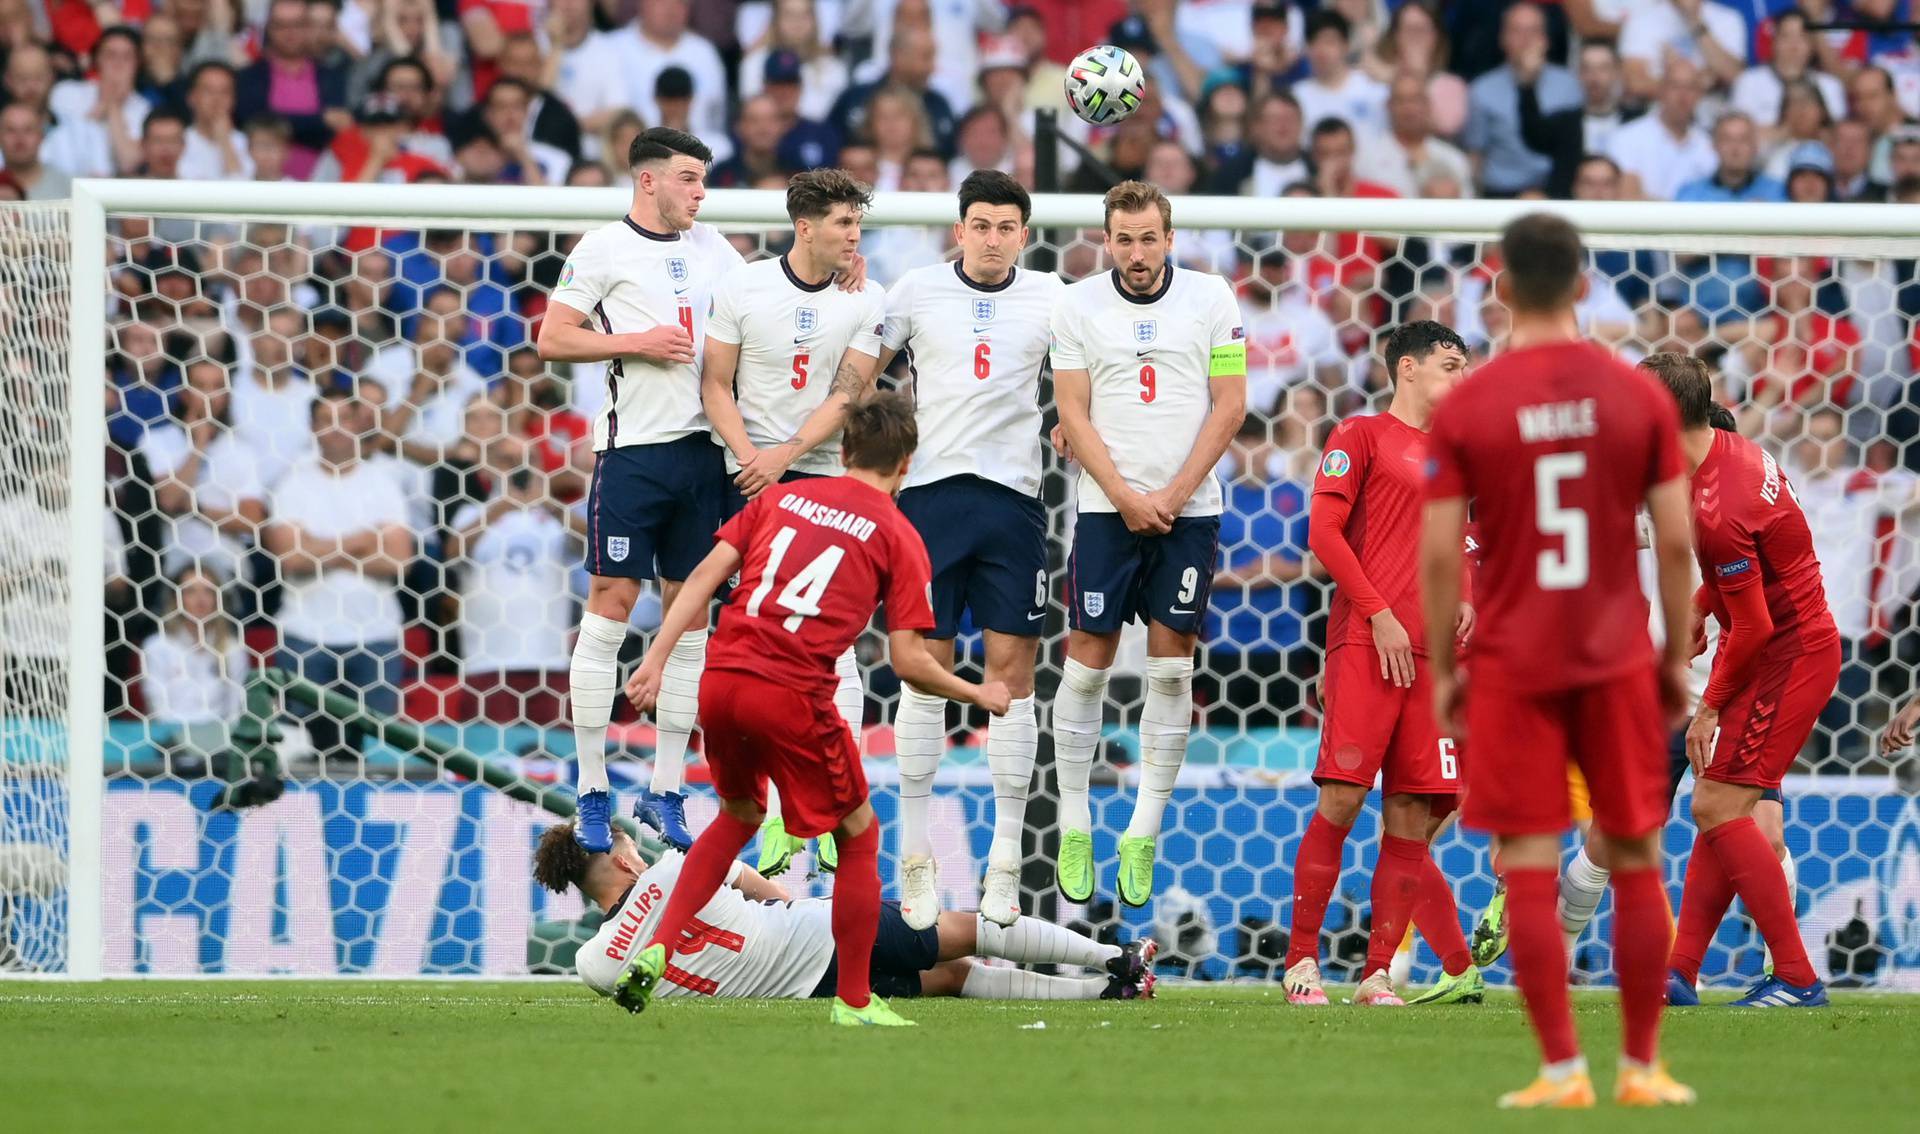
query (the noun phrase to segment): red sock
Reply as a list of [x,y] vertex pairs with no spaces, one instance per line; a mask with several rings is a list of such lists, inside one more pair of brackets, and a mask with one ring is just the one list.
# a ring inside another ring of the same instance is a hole
[[1705,837],[1748,913],[1760,929],[1763,937],[1773,954],[1775,976],[1789,984],[1804,987],[1819,981],[1800,936],[1792,902],[1778,858],[1752,817],[1743,817],[1720,825],[1705,833]]
[[660,922],[649,944],[664,944],[670,957],[690,923],[724,883],[732,862],[756,832],[756,828],[721,811],[697,838],[687,853]]
[[1371,885],[1371,921],[1365,977],[1388,967],[1404,936],[1419,887],[1422,862],[1428,858],[1425,841],[1383,835]]
[[1650,868],[1614,872],[1611,881],[1614,898],[1614,964],[1619,981],[1625,1058],[1651,1065],[1656,1055],[1668,957],[1671,915],[1658,870]]
[[1681,907],[1670,954],[1669,967],[1691,985],[1697,978],[1706,951],[1725,916],[1734,896],[1734,888],[1706,834],[1698,835],[1690,856],[1684,882]]
[[836,995],[850,1007],[864,1008],[871,999],[870,964],[877,933],[882,891],[878,871],[879,829],[877,821],[856,837],[838,840],[839,864],[835,876],[831,907],[831,927],[835,945],[837,978]]
[[1440,958],[1445,972],[1452,977],[1458,975],[1471,965],[1471,953],[1460,920],[1457,905],[1448,880],[1433,858],[1429,847],[1422,863],[1418,889],[1411,918],[1420,935]]
[[1320,935],[1326,912],[1340,873],[1343,846],[1351,828],[1336,826],[1316,811],[1296,849],[1291,929],[1287,964],[1289,968],[1301,960],[1318,957]]
[[1579,1055],[1568,989],[1568,960],[1556,912],[1558,871],[1550,868],[1515,869],[1507,873],[1510,956],[1514,975],[1547,1063],[1562,1063]]

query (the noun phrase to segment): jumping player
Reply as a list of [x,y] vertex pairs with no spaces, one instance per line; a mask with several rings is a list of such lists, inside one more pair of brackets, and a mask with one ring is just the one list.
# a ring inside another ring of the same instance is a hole
[[[1567,990],[1567,957],[1555,916],[1560,843],[1571,821],[1565,765],[1578,762],[1591,788],[1594,822],[1614,850],[1615,956],[1621,989],[1624,1049],[1614,1099],[1624,1105],[1686,1104],[1694,1093],[1670,1078],[1656,1059],[1670,918],[1659,874],[1658,837],[1666,816],[1665,732],[1684,710],[1689,621],[1687,507],[1674,404],[1657,382],[1582,339],[1573,307],[1583,294],[1585,254],[1578,232],[1562,218],[1538,213],[1518,217],[1504,230],[1497,296],[1513,314],[1509,349],[1459,384],[1434,416],[1422,556],[1423,593],[1436,712],[1443,728],[1464,740],[1468,783],[1461,822],[1492,833],[1507,882],[1512,961],[1544,1057],[1541,1074],[1530,1086],[1501,1097],[1502,1108],[1590,1107],[1595,1095],[1576,1037]],[[1668,645],[1656,666],[1635,568],[1635,512],[1644,502],[1652,516]],[[1470,501],[1483,548],[1475,589],[1478,612],[1469,694],[1456,667],[1453,635],[1462,591],[1463,541]]]
[[[870,281],[857,291],[833,286],[858,254],[862,215],[871,202],[871,189],[842,170],[818,169],[797,174],[789,183],[786,202],[793,229],[793,246],[782,256],[731,272],[716,289],[707,334],[701,386],[704,410],[725,450],[728,475],[724,513],[729,519],[770,484],[841,473],[838,436],[846,405],[871,386],[886,303],[882,287]],[[863,729],[864,691],[852,645],[836,661],[835,705],[858,742]],[[776,794],[770,794],[766,827],[761,834],[760,871],[776,877],[805,843],[786,833]],[[831,839],[823,836],[819,858],[824,869],[838,865]]]
[[[906,927],[896,903],[884,903],[870,967],[875,988],[890,997],[946,996],[1008,1000],[1152,999],[1156,944],[1147,938],[1123,946],[1103,944],[1038,918],[1006,929],[969,914],[944,913],[934,927],[915,932]],[[837,984],[830,900],[790,900],[784,889],[735,860],[723,885],[697,914],[682,948],[664,972],[656,995],[759,999],[831,997]],[[607,917],[576,956],[577,973],[591,989],[628,1006],[616,993],[632,953],[649,939],[676,891],[686,858],[670,848],[649,867],[627,835],[616,832],[613,852],[589,855],[572,837],[571,823],[548,828],[534,855],[535,878],[558,894],[574,886]],[[1086,969],[1097,975],[1055,976],[1004,966],[975,965],[975,956]]]
[[1238,305],[1225,279],[1172,264],[1171,204],[1159,188],[1129,180],[1110,189],[1104,199],[1106,248],[1115,268],[1068,286],[1052,314],[1051,331],[1056,400],[1066,441],[1082,467],[1068,589],[1070,633],[1054,714],[1061,836],[1056,872],[1060,892],[1074,902],[1088,901],[1095,887],[1088,783],[1102,725],[1102,705],[1122,626],[1138,617],[1148,623],[1147,691],[1140,718],[1141,778],[1132,816],[1119,843],[1118,893],[1123,903],[1142,907],[1153,895],[1156,839],[1186,751],[1192,715],[1193,656],[1215,570],[1222,492],[1214,470],[1245,418],[1245,343]]
[[1774,969],[1736,1003],[1748,1007],[1815,1007],[1827,1004],[1825,990],[1807,955],[1796,923],[1793,899],[1774,849],[1752,815],[1764,792],[1777,790],[1836,687],[1841,665],[1840,638],[1828,608],[1810,531],[1791,485],[1774,459],[1750,440],[1710,427],[1711,382],[1705,366],[1653,366],[1679,406],[1682,447],[1690,471],[1697,562],[1704,581],[1695,601],[1724,627],[1712,675],[1685,739],[1696,781],[1691,806],[1699,832],[1688,865],[1666,996],[1671,1004],[1698,1004],[1693,988],[1704,953],[1737,893],[1772,952]]
[[[1367,965],[1353,1002],[1371,1006],[1400,1005],[1388,968],[1411,918],[1426,932],[1447,973],[1422,1003],[1482,1000],[1485,986],[1470,956],[1450,886],[1427,848],[1436,820],[1451,811],[1461,783],[1455,746],[1432,718],[1424,624],[1416,573],[1428,428],[1435,408],[1468,370],[1467,348],[1456,332],[1434,321],[1417,321],[1394,330],[1383,350],[1395,390],[1387,413],[1349,417],[1328,438],[1312,499],[1308,542],[1336,584],[1327,629],[1322,744],[1314,778],[1319,787],[1319,804],[1295,853],[1292,927],[1285,985],[1290,1004],[1328,1004],[1318,965],[1321,925],[1339,877],[1343,847],[1368,793],[1384,769],[1381,846],[1372,881],[1372,915]],[[1462,602],[1454,634],[1471,628],[1471,608]]]
[[840,856],[830,915],[838,968],[831,1020],[838,1025],[907,1025],[870,989],[869,968],[880,916],[879,835],[853,736],[832,705],[834,662],[868,625],[878,605],[886,604],[893,666],[902,680],[1003,715],[1009,698],[1002,684],[975,685],[947,673],[928,652],[921,634],[935,625],[927,599],[931,576],[924,547],[893,501],[917,443],[912,404],[901,394],[881,394],[848,407],[842,441],[845,474],[769,487],[719,530],[713,550],[695,569],[626,690],[636,707],[646,712],[657,703],[668,656],[682,633],[704,618],[713,594],[738,570],[740,577],[720,620],[699,702],[720,813],[695,842],[681,870],[681,880],[645,947],[634,954],[615,991],[635,1012],[645,1007],[675,952],[693,952],[687,933],[765,817],[766,786],[771,778],[781,792],[786,830],[803,839],[834,832]]
[[[1031,205],[1027,191],[1005,172],[982,170],[970,174],[959,188],[959,220],[953,229],[960,259],[908,271],[889,292],[881,366],[903,349],[909,358],[921,445],[898,503],[923,537],[933,562],[935,624],[928,646],[949,669],[963,616],[983,632],[986,677],[1007,684],[1012,698],[1008,714],[989,723],[985,750],[995,794],[994,828],[980,906],[982,917],[1004,926],[1018,918],[1022,834],[1039,739],[1033,696],[1035,663],[1048,602],[1047,522],[1042,500],[1040,377],[1049,345],[1049,318],[1065,287],[1056,275],[1019,269]],[[903,686],[894,724],[900,776],[902,909],[909,926],[932,926],[940,908],[927,814],[932,783],[945,749],[947,703]]]

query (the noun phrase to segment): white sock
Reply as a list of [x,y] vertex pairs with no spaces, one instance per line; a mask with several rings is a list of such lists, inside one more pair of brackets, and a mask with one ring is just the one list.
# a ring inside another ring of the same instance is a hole
[[1609,884],[1610,872],[1593,863],[1584,844],[1570,861],[1560,879],[1558,910],[1561,927],[1570,940],[1577,940],[1592,920]]
[[976,917],[976,951],[978,955],[1027,964],[1069,964],[1087,968],[1100,968],[1123,952],[1119,946],[1104,944],[1043,919],[1028,917],[1019,918],[1012,926],[1002,927],[982,917]]
[[930,856],[931,849],[928,813],[933,779],[943,755],[945,744],[946,699],[922,693],[903,682],[894,722],[901,808],[900,819],[902,833],[901,852],[903,856]]
[[1088,667],[1069,657],[1064,663],[1062,679],[1052,708],[1056,769],[1060,793],[1059,824],[1062,830],[1091,831],[1089,792],[1092,765],[1101,739],[1104,699],[1110,670]]
[[857,754],[864,755],[864,727],[865,693],[855,648],[850,647],[834,662],[838,682],[834,695],[834,703],[839,714],[849,727]]
[[626,635],[626,624],[584,611],[571,658],[569,673],[569,703],[578,764],[577,789],[581,792],[611,790],[606,765],[606,735],[618,685],[617,657]]
[[989,719],[985,755],[993,781],[995,801],[994,832],[988,858],[989,863],[1017,863],[1021,861],[1026,808],[1036,760],[1038,736],[1034,696],[1030,695],[1011,702],[1008,713],[1003,717]]
[[960,993],[963,998],[998,1000],[1098,1000],[1108,984],[1107,978],[1080,978],[1053,976],[1013,968],[975,964],[970,967]]
[[781,818],[782,814],[777,786],[770,779],[767,785],[767,802],[763,824],[768,821]]
[[1192,684],[1194,661],[1189,658],[1149,657],[1147,664],[1147,691],[1141,717],[1141,779],[1134,810],[1126,831],[1126,837],[1158,837],[1167,805],[1185,758],[1191,726],[1193,705]]
[[1783,870],[1790,899],[1797,914],[1798,873],[1796,861],[1790,849],[1783,848],[1780,861]]
[[661,691],[654,714],[657,738],[650,790],[656,793],[680,793],[684,787],[685,754],[697,719],[699,685],[705,662],[709,630],[703,625],[686,631],[671,651],[664,667]]

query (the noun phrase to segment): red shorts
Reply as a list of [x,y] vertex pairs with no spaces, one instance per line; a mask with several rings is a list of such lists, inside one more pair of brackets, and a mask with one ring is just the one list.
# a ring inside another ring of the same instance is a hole
[[717,794],[723,799],[751,799],[763,808],[767,802],[766,784],[770,778],[779,790],[784,824],[789,834],[809,839],[832,831],[868,798],[868,787],[853,736],[834,706],[830,692],[810,691],[735,672],[709,670],[701,679],[699,716],[710,774]]
[[1703,773],[1703,778],[1731,784],[1778,789],[1836,688],[1842,655],[1838,641],[1808,654],[1779,659],[1761,658],[1750,681],[1723,706],[1711,761]]
[[1669,813],[1668,740],[1654,667],[1648,666],[1602,684],[1540,694],[1470,685],[1465,708],[1470,775],[1462,823],[1499,836],[1562,833],[1574,824],[1566,769],[1570,760],[1579,766],[1588,785],[1594,826],[1615,837],[1640,837],[1662,828]]
[[1340,645],[1328,652],[1324,668],[1326,711],[1320,750],[1313,777],[1316,783],[1339,782],[1371,788],[1380,775],[1384,794],[1456,795],[1463,788],[1454,741],[1443,736],[1432,713],[1432,695],[1426,658],[1416,656],[1413,686],[1402,689],[1381,676],[1379,656],[1373,648],[1362,645]]

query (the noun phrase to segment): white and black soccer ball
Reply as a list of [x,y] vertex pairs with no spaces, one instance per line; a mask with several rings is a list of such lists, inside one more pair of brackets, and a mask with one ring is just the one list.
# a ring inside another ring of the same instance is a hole
[[1126,119],[1139,107],[1145,88],[1145,74],[1137,59],[1124,49],[1108,44],[1087,49],[1074,58],[1067,69],[1064,87],[1068,105],[1080,119],[1094,125],[1111,125]]

